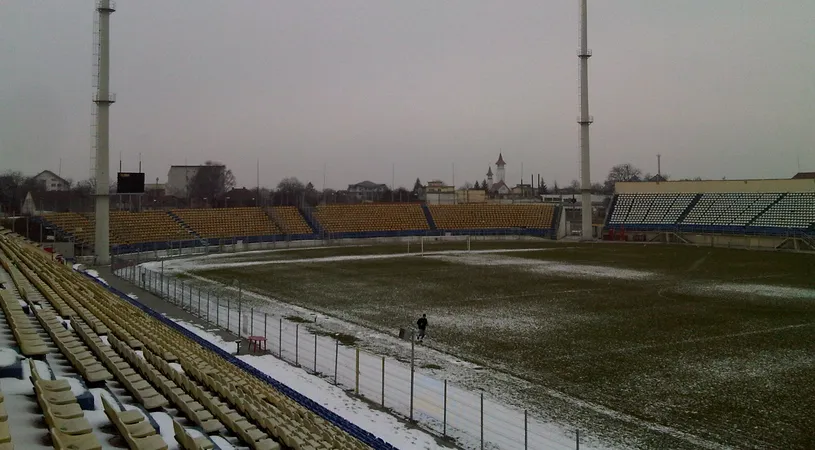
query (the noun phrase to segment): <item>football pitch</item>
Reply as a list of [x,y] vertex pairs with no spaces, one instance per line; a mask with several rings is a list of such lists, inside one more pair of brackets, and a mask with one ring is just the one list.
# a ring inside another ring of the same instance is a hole
[[[588,430],[613,445],[658,448],[801,448],[815,448],[815,290],[815,255],[670,245],[557,243],[549,241],[472,242],[471,251],[444,252],[467,249],[465,242],[425,242],[422,256],[418,244],[381,245],[224,255],[196,266],[191,272],[221,283],[240,282],[245,289],[389,334],[427,314],[429,323],[427,346],[528,382],[527,388],[501,394],[553,421]],[[488,391],[502,389],[498,382],[484,387]]]

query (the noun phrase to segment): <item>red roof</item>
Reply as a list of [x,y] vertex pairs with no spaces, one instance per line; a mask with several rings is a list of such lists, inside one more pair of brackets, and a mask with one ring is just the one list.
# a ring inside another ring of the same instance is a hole
[[497,162],[496,161],[496,165],[500,167],[500,166],[504,166],[506,164],[503,159],[502,154],[503,153],[499,153],[499,158]]
[[793,176],[793,179],[815,179],[815,172],[800,172]]

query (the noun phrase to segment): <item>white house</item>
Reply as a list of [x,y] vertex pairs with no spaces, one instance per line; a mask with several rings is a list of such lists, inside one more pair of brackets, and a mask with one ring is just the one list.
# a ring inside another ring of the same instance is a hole
[[349,195],[354,196],[359,199],[364,200],[375,200],[379,198],[381,194],[385,192],[389,187],[385,184],[379,184],[369,181],[364,181],[359,183],[348,185],[348,191]]
[[44,186],[46,191],[62,191],[69,190],[70,186],[68,182],[64,179],[59,176],[48,170],[45,170],[33,177],[36,181]]

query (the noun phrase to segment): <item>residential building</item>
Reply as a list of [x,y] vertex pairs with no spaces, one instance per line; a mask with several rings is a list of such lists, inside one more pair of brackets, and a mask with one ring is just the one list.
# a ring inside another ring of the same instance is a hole
[[369,181],[366,180],[358,183],[349,185],[347,191],[350,197],[356,198],[358,200],[376,201],[380,199],[381,195],[388,190],[388,186],[385,184],[380,184]]
[[44,187],[46,191],[65,191],[70,189],[70,185],[69,182],[59,176],[48,170],[46,170],[34,176],[34,179]]
[[428,181],[424,189],[425,193],[425,200],[427,204],[456,204],[456,191],[454,186],[447,185],[441,180]]

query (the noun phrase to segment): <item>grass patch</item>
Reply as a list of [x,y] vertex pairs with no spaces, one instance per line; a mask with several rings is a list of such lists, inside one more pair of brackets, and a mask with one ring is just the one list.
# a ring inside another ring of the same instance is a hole
[[[815,333],[815,261],[814,255],[665,245],[567,244],[534,243],[547,251],[474,255],[447,258],[419,257],[264,265],[200,271],[200,275],[225,283],[239,280],[253,291],[383,331],[394,332],[413,323],[423,313],[427,313],[432,340],[464,358],[507,371],[534,384],[524,395],[544,399],[546,388],[554,388],[581,399],[730,446],[754,448],[760,443],[779,448],[805,448],[812,443],[807,432],[815,427],[815,419],[807,402],[815,396],[815,354],[811,351]],[[761,296],[748,289],[740,293],[715,290],[723,283],[795,286],[805,293],[799,296]],[[619,276],[577,276],[572,266],[647,271],[651,276],[636,280]],[[392,246],[310,250],[309,257],[397,253]],[[533,247],[525,243],[490,243],[498,248]],[[340,336],[343,345],[356,345],[355,336]],[[283,252],[287,257],[304,258],[303,252]],[[692,290],[697,286],[710,286],[708,290]]]

